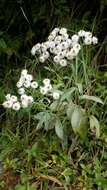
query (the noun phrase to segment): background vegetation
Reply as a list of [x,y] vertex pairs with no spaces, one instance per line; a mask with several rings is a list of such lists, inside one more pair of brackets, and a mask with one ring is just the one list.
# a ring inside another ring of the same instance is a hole
[[[107,10],[107,0],[85,0],[81,1],[65,0],[15,0],[1,0],[0,5],[0,104],[0,168],[0,190],[32,190],[36,189],[41,190],[54,190],[63,189],[67,190],[76,189],[80,190],[84,189],[89,190],[107,190],[107,173],[106,169],[107,165],[107,54],[107,33],[106,29],[107,23],[107,18],[106,14]],[[35,63],[31,55],[30,51],[33,45],[46,40],[49,32],[57,26],[65,27],[74,32],[83,29],[91,31],[98,37],[99,43],[95,50],[95,47],[88,59],[90,63],[88,74],[93,81],[95,81],[90,91],[93,92],[104,101],[104,105],[100,106],[98,105],[91,108],[92,113],[99,119],[100,127],[100,137],[97,139],[94,131],[89,130],[87,139],[83,142],[78,136],[73,133],[68,140],[68,144],[65,148],[53,131],[44,131],[43,129],[39,131],[35,131],[36,126],[33,120],[30,121],[30,132],[29,129],[29,113],[24,113],[20,115],[12,113],[7,113],[2,104],[5,94],[15,87],[15,84],[22,68],[26,66],[35,76],[37,74],[35,70],[32,70],[32,67]]]

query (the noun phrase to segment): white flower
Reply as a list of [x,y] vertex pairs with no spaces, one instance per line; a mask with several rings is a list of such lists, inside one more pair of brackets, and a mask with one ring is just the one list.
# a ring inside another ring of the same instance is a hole
[[42,54],[39,58],[39,60],[41,63],[45,62],[45,58]]
[[36,51],[40,50],[41,44],[39,43],[38,42],[35,46]]
[[47,88],[47,92],[48,91],[52,90],[52,85],[50,84],[44,86]]
[[59,32],[61,35],[65,35],[67,33],[67,29],[65,28],[61,28]]
[[31,84],[31,87],[34,89],[38,88],[38,83],[35,81],[34,80]]
[[48,91],[47,87],[44,86],[43,88],[41,85],[40,90],[41,94],[45,95],[45,93],[46,95]]
[[19,102],[15,102],[12,107],[13,110],[18,111],[21,107]]
[[79,36],[75,34],[74,34],[71,39],[72,39],[73,44],[74,43],[77,43],[79,40]]
[[72,53],[74,57],[77,56],[77,55],[79,52],[81,48],[80,44],[75,44],[71,50]]
[[54,56],[54,58],[53,59],[55,63],[59,63],[60,61],[60,57],[58,56]]
[[50,41],[49,44],[49,48],[54,48],[55,46],[55,42],[54,41]]
[[2,104],[4,108],[11,108],[13,104],[13,102],[11,101],[6,101]]
[[25,77],[26,76],[28,71],[25,69],[23,69],[21,73],[22,78],[24,76]]
[[31,86],[31,82],[28,80],[27,79],[24,83],[24,87],[29,88]]
[[94,45],[98,43],[98,38],[94,36],[92,38],[92,42]]
[[91,38],[92,37],[92,33],[90,32],[85,32],[85,33],[84,37],[87,38]]
[[77,48],[71,48],[70,52],[73,58],[76,57],[79,51]]
[[46,59],[50,58],[49,57],[49,53],[50,52],[46,51],[43,53],[43,57]]
[[69,47],[72,43],[72,41],[69,37],[66,41],[66,42],[68,45]]
[[68,66],[67,65],[67,60],[63,59],[61,59],[59,63],[62,67]]
[[69,38],[69,36],[66,32],[65,34],[63,34],[62,40],[65,41]]
[[10,97],[10,101],[14,102],[13,103],[17,101],[17,97],[13,95]]
[[33,80],[33,76],[31,74],[27,74],[25,78],[27,81],[32,81]]
[[67,42],[66,41],[61,43],[62,49],[67,49],[69,46]]
[[84,37],[85,35],[85,31],[84,30],[80,30],[78,33],[78,34],[80,37]]
[[62,46],[60,45],[62,44],[58,45],[54,48],[54,52],[56,55],[60,52],[62,51]]
[[58,36],[55,37],[54,41],[57,45],[58,44],[61,42],[62,38],[59,34]]
[[47,49],[47,44],[46,46],[44,42],[43,44],[42,42],[41,47],[42,52],[45,52]]
[[53,32],[54,32],[58,33],[60,29],[58,28],[54,28]]
[[50,41],[54,40],[54,39],[56,36],[56,32],[51,32],[51,33],[48,37],[49,42]]
[[92,38],[90,37],[86,37],[84,40],[84,44],[87,45],[91,45],[92,43]]
[[21,80],[19,80],[16,85],[18,87],[16,88],[21,88],[23,85],[23,81]]
[[28,101],[23,100],[21,103],[22,108],[27,108],[28,106]]
[[64,56],[66,55],[66,50],[64,50],[60,52],[56,55],[61,59],[65,57]]
[[32,104],[34,100],[32,96],[28,96],[27,100],[28,104]]
[[73,49],[77,49],[78,51],[82,48],[81,47],[79,43],[77,43],[73,45]]
[[43,80],[43,84],[47,86],[48,85],[50,84],[50,79],[46,78]]
[[31,50],[31,54],[34,56],[36,53],[36,49],[34,45]]
[[52,97],[53,95],[53,99],[58,100],[60,96],[61,95],[57,92],[53,92]]
[[20,94],[21,95],[25,93],[25,89],[23,88],[19,88],[18,90],[18,94]]
[[10,100],[11,96],[11,94],[8,94],[5,96],[6,100]]
[[72,60],[74,57],[72,53],[73,52],[68,51],[70,52],[67,52],[66,57],[68,60]]
[[27,103],[28,97],[26,94],[22,94],[24,95],[21,95],[20,99],[22,100],[20,101],[26,101]]

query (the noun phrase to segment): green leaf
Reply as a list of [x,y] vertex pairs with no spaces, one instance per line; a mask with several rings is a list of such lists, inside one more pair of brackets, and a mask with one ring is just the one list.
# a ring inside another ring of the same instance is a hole
[[102,100],[98,97],[92,96],[84,95],[79,97],[81,98],[79,99],[83,99],[90,100],[94,101],[98,103],[104,104]]
[[76,83],[77,86],[80,94],[82,95],[83,93],[83,87],[81,83]]
[[2,37],[0,40],[0,48],[2,49],[6,49],[7,47],[6,43]]
[[82,139],[85,139],[87,135],[88,120],[87,115],[85,111],[78,107],[76,107],[73,112],[71,118],[71,123],[74,133],[79,135]]
[[62,124],[60,120],[60,119],[57,118],[55,125],[55,131],[58,137],[63,140],[64,138],[64,133]]
[[57,100],[53,102],[50,106],[51,111],[56,111],[57,109],[57,105],[58,107],[59,101]]
[[73,112],[77,105],[76,105],[71,102],[68,104],[68,106],[66,112],[68,119],[72,120],[71,119],[71,117]]
[[61,97],[61,101],[65,100],[65,99],[69,101],[70,98],[71,100],[71,94],[77,90],[77,88],[75,87],[74,87],[70,88],[70,89],[65,91],[62,95]]
[[90,127],[92,131],[95,130],[96,136],[96,138],[99,138],[100,134],[100,126],[99,122],[95,116],[91,115],[90,118]]

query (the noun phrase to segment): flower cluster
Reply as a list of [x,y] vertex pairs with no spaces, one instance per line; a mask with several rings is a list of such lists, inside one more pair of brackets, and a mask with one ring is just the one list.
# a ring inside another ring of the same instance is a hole
[[43,63],[44,62],[52,55],[53,57],[53,61],[58,64],[62,66],[63,67],[67,66],[68,62],[69,64],[71,60],[75,59],[79,52],[81,48],[80,40],[82,37],[83,43],[83,44],[88,45],[94,44],[94,45],[98,43],[98,39],[94,36],[93,37],[91,32],[83,31],[85,30],[80,30],[78,33],[71,36],[68,35],[67,30],[66,28],[55,28],[50,34],[47,41],[40,44],[41,43],[38,43],[32,47],[31,52],[32,55],[39,55],[39,61]]
[[26,94],[26,88],[31,88],[36,89],[38,87],[38,83],[35,81],[33,81],[33,76],[27,73],[29,72],[25,69],[23,70],[22,70],[20,78],[16,85],[18,89],[18,93],[20,96],[18,101],[18,97],[10,94],[8,94],[5,96],[6,100],[3,104],[4,107],[7,108],[11,108],[16,111],[20,110],[21,106],[22,108],[26,108],[32,104],[33,102],[34,101],[32,96]]
[[[16,111],[20,110],[22,108],[26,108],[30,106],[34,102],[34,98],[30,95],[27,95],[26,93],[26,89],[30,88],[35,89],[39,88],[38,87],[38,83],[35,81],[33,81],[33,76],[27,73],[29,72],[25,69],[23,71],[22,69],[21,75],[19,80],[16,84],[16,85],[18,89],[18,91],[19,97],[18,97],[14,95],[8,94],[5,96],[6,100],[5,102],[4,100],[3,107],[6,108],[10,108]],[[59,99],[60,95],[58,91],[57,91],[53,88],[51,83],[50,80],[51,79],[46,78],[43,80],[43,84],[39,89],[41,94],[44,95],[50,95],[54,99],[56,99],[54,100]]]
[[3,104],[3,107],[6,108],[11,108],[16,111],[18,111],[21,107],[21,105],[19,101],[18,100],[17,96],[11,95],[12,94],[8,94],[5,96],[6,100]]
[[41,94],[45,95],[48,94],[53,97],[54,101],[55,100],[59,99],[60,95],[60,93],[53,88],[52,85],[50,81],[50,79],[46,78],[43,80],[43,86],[40,86],[40,90]]

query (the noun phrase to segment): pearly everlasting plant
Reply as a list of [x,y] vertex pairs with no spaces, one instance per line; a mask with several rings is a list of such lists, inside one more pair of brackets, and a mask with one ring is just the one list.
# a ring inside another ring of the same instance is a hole
[[[92,125],[93,116],[96,123],[98,123],[97,119],[93,115],[89,115],[85,106],[85,101],[89,100],[93,101],[97,103],[104,104],[98,97],[87,95],[87,91],[88,87],[91,83],[88,80],[87,67],[87,62],[84,58],[84,54],[83,50],[84,46],[95,45],[98,43],[97,37],[93,36],[91,32],[82,30],[72,35],[69,34],[66,28],[55,28],[50,34],[45,42],[39,43],[33,46],[31,50],[31,54],[38,57],[39,62],[43,63],[48,60],[54,62],[56,70],[49,68],[48,69],[50,77],[51,73],[53,77],[48,78],[48,76],[40,81],[38,82],[33,79],[34,77],[30,74],[29,74],[27,69],[22,69],[20,77],[16,84],[18,96],[8,94],[4,97],[7,99],[3,103],[4,108],[13,109],[11,110],[17,111],[28,108],[37,103],[41,105],[38,112],[35,117],[38,122],[37,129],[44,127],[47,130],[54,127],[56,133],[60,139],[64,141],[65,136],[64,132],[64,128],[68,124],[64,123],[69,120],[71,124],[73,131],[77,134],[83,139],[86,137],[87,132],[87,128],[90,119]],[[38,98],[36,99],[34,93],[38,93]],[[61,69],[69,66],[67,71],[67,69]],[[82,54],[79,59],[80,51]],[[47,102],[43,101],[47,99]],[[34,107],[36,111],[36,106],[34,106]]]

